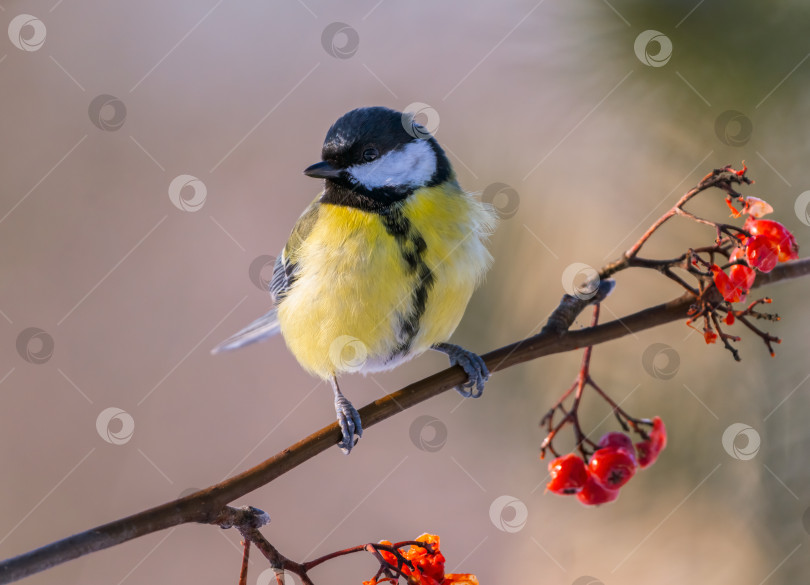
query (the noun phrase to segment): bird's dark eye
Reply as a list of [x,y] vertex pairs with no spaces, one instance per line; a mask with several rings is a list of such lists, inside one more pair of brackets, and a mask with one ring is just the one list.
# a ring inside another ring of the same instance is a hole
[[364,150],[362,155],[364,162],[370,162],[378,158],[379,154],[378,150],[374,147],[369,147]]

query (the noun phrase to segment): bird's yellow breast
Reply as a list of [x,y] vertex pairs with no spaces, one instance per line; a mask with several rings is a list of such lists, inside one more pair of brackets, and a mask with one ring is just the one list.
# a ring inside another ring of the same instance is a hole
[[490,232],[494,218],[492,209],[461,190],[454,183],[436,187],[419,189],[406,199],[393,214],[384,215],[346,206],[318,203],[317,216],[309,232],[294,253],[299,270],[295,283],[278,306],[278,316],[286,343],[304,368],[324,378],[343,371],[374,371],[386,369],[424,351],[434,344],[448,339],[459,323],[471,295],[492,260],[483,243]]

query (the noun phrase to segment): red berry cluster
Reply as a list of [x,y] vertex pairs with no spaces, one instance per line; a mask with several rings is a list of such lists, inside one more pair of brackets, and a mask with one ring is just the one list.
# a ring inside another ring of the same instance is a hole
[[547,485],[547,490],[560,495],[575,495],[584,505],[597,505],[613,501],[618,498],[620,488],[626,484],[635,474],[637,468],[644,468],[653,464],[666,445],[667,440],[666,429],[660,417],[654,417],[651,431],[645,439],[634,444],[631,438],[625,432],[611,431],[602,436],[598,443],[598,447],[587,464],[579,455],[572,453],[557,458],[548,463],[551,479]]
[[731,265],[726,273],[716,264],[711,265],[714,283],[725,300],[729,302],[743,302],[754,283],[756,275],[754,268],[764,273],[770,272],[778,263],[798,259],[798,245],[792,233],[780,223],[773,220],[760,219],[761,216],[773,211],[772,207],[760,199],[753,197],[744,198],[743,210],[738,212],[730,205],[737,216],[745,213],[750,214],[742,228],[751,236],[739,235],[740,245],[733,250],[729,258],[729,262],[746,262]]
[[425,533],[412,542],[410,548],[404,552],[399,550],[404,543],[393,544],[389,541],[384,540],[379,543],[381,547],[367,544],[366,549],[374,553],[382,564],[376,575],[371,580],[363,581],[363,585],[379,585],[383,583],[396,584],[400,582],[400,577],[404,577],[409,585],[478,585],[479,581],[474,574],[445,574],[445,558],[440,549],[440,539],[438,535]]

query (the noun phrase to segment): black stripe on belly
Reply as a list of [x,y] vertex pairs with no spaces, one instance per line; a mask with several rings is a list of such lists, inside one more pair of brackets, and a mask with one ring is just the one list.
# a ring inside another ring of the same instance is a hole
[[396,239],[409,272],[415,275],[417,279],[412,294],[410,311],[400,317],[400,325],[401,339],[391,357],[407,353],[411,346],[413,340],[419,330],[420,321],[425,312],[430,290],[433,286],[435,278],[432,272],[424,260],[424,254],[427,248],[426,242],[418,231],[413,228],[408,218],[404,215],[399,207],[395,207],[380,216],[388,233]]

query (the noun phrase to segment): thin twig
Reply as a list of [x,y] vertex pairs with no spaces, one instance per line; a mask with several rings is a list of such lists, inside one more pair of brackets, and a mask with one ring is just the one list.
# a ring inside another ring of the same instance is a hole
[[249,556],[251,540],[245,539],[242,544],[243,544],[243,555],[239,578],[238,583],[240,585],[247,585],[247,581],[249,564]]

